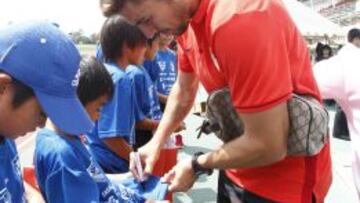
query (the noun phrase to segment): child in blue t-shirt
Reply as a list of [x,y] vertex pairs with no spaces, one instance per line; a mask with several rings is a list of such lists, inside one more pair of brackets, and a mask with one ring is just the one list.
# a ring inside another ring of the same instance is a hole
[[[154,83],[151,78],[149,74],[142,64],[138,66],[129,66],[126,71],[129,77],[134,81],[135,85],[136,97],[139,108],[144,115],[148,118],[154,121],[154,123],[158,123],[162,117],[162,113],[160,108],[160,104],[156,89]],[[140,147],[147,143],[151,139],[154,129],[155,131],[158,125],[154,125],[152,129],[145,130],[137,128],[136,131],[136,148]],[[159,36],[157,33],[152,39],[148,39],[147,44],[147,48],[145,54],[145,60],[149,61],[154,59],[159,47]]]
[[[124,184],[120,181],[114,182],[103,171],[82,141],[79,135],[74,135],[65,133],[56,126],[50,122],[46,129],[40,130],[37,135],[35,154],[35,163],[36,175],[40,190],[47,202],[55,203],[100,202],[145,202],[145,198],[151,198],[160,200],[164,198],[168,186],[160,183],[158,179],[153,177],[149,181],[141,184],[127,180]],[[99,120],[101,107],[113,96],[114,89],[111,77],[108,73],[104,66],[93,57],[85,57],[80,64],[80,68],[81,72],[78,90],[78,95],[90,117],[94,121]],[[119,178],[112,174],[111,178]]]
[[159,51],[157,52],[156,61],[159,67],[159,71],[157,80],[156,81],[156,85],[158,93],[158,95],[160,99],[161,107],[162,111],[164,111],[168,96],[169,96],[171,89],[175,82],[177,77],[177,62],[176,53],[172,50],[168,48],[169,43],[173,40],[171,36],[166,36],[162,35],[160,36],[159,45]]
[[96,159],[106,173],[121,173],[129,171],[129,157],[135,144],[135,126],[146,129],[150,129],[157,124],[143,115],[139,109],[137,104],[134,85],[134,81],[129,78],[125,71],[129,64],[137,65],[142,63],[146,46],[146,38],[142,32],[136,26],[129,23],[121,16],[112,16],[106,20],[102,28],[100,41],[102,54],[96,54],[103,56],[103,60],[106,68],[111,75],[114,86],[114,96],[102,109],[102,116],[96,124],[94,129],[88,136],[90,147]]
[[[40,194],[34,192],[30,185],[23,183],[19,158],[14,140],[18,137],[33,131],[38,127],[44,126],[47,116],[68,133],[86,132],[94,126],[76,96],[77,75],[80,58],[78,50],[68,36],[51,23],[39,21],[30,21],[25,23],[13,24],[0,29],[0,107],[1,111],[0,116],[0,202],[12,202],[16,203],[29,202],[42,202]],[[67,114],[73,114],[74,121],[68,122]]]

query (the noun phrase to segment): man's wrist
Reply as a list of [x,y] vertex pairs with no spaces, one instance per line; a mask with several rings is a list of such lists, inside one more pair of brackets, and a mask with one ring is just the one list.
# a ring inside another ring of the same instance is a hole
[[205,154],[201,152],[198,152],[194,154],[192,158],[192,168],[194,172],[197,177],[203,174],[211,175],[213,173],[213,169],[211,168],[206,167],[206,156]]
[[197,158],[197,160],[198,164],[202,167],[205,168],[209,168],[211,169],[211,167],[209,167],[207,163],[208,163],[207,160],[208,155],[207,154],[203,154],[201,155]]

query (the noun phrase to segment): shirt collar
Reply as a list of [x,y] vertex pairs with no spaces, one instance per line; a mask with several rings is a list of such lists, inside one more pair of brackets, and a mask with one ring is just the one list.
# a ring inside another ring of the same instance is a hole
[[210,1],[211,0],[201,0],[200,4],[197,10],[192,18],[192,22],[196,23],[200,23],[204,18],[206,15]]

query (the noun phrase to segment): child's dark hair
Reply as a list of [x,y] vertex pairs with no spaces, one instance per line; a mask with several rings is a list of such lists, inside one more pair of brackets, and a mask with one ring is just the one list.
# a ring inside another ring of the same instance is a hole
[[[35,96],[35,95],[32,89],[28,86],[24,84],[18,80],[9,75],[12,79],[12,84],[14,89],[14,93],[12,101],[12,105],[14,109],[18,108],[19,107],[24,103],[31,98]],[[8,74],[2,70],[0,70],[0,73],[3,73]]]
[[115,15],[110,17],[104,22],[100,35],[100,41],[105,61],[109,61],[110,60],[115,61],[116,58],[122,57],[123,53],[122,54],[122,49],[125,45],[132,49],[136,47],[141,45],[146,46],[146,37],[138,27],[130,23],[123,17],[119,15]]
[[99,62],[95,57],[89,56],[83,56],[80,65],[80,76],[79,83],[77,91],[78,96],[81,102],[84,106],[90,102],[95,100],[102,96],[107,95],[109,99],[113,97],[114,88],[111,76],[110,75],[102,63]]
[[349,43],[354,42],[352,41],[356,38],[359,38],[360,40],[360,29],[354,28],[352,29],[348,32],[348,37],[347,35],[348,42],[351,42]]
[[35,96],[35,95],[32,89],[21,82],[13,78],[13,86],[15,90],[14,92],[15,92],[13,97],[12,104],[15,109],[22,105],[24,103],[29,99]]

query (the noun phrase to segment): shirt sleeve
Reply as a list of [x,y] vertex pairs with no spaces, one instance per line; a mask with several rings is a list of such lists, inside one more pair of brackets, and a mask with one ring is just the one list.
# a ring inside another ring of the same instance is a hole
[[177,59],[177,64],[179,71],[185,72],[186,73],[190,73],[194,72],[194,71],[193,67],[192,67],[184,49],[185,49],[184,45],[182,44],[184,40],[182,39],[184,36],[185,38],[187,33],[184,33],[183,36],[178,37],[178,42]]
[[150,104],[147,87],[146,88],[145,76],[144,74],[136,73],[135,73],[133,79],[134,77],[134,90],[133,90],[135,97],[136,104],[135,107],[135,119],[136,121],[143,120],[147,114],[148,113],[143,110],[148,109],[150,109]]
[[344,85],[343,68],[342,66],[340,57],[336,56],[332,58],[327,60],[322,61],[316,64],[313,69],[316,80],[321,93],[324,98],[330,98],[338,100],[342,98],[344,98],[345,91],[344,90]]
[[214,54],[227,81],[230,90],[233,103],[239,112],[260,112],[271,108],[285,101],[290,97],[293,90],[288,53],[287,41],[285,36],[287,32],[277,20],[263,12],[257,12],[243,16],[236,16],[217,30],[213,38],[213,46]]
[[136,122],[145,120],[146,118],[146,117],[141,110],[137,102],[135,100],[135,105],[134,109],[135,119]]
[[157,81],[159,78],[160,68],[158,64],[158,60],[159,56],[157,54],[156,57],[154,60],[149,60],[145,61],[143,65],[145,69],[146,69],[150,76],[153,82]]
[[46,180],[45,186],[45,190],[46,198],[47,202],[56,203],[62,203],[95,202],[99,202],[100,195],[98,188],[96,184],[86,171],[84,172],[79,170],[62,167],[50,174]]
[[101,116],[98,122],[98,134],[101,139],[117,137],[129,138],[131,136],[134,123],[134,113],[132,109],[134,108],[134,96],[132,90],[133,86],[130,79],[123,78],[114,83],[114,94],[112,99],[106,104],[104,106],[101,113]]

